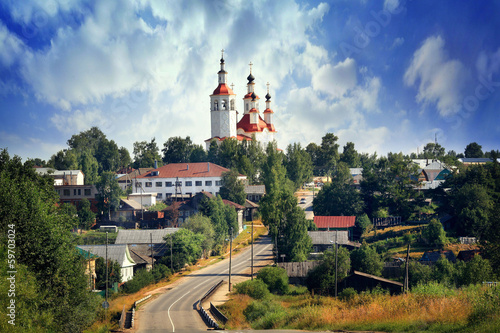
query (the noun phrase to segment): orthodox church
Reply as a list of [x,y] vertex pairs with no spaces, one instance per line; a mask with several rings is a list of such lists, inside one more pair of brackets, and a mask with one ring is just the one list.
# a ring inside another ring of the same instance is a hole
[[276,131],[273,122],[273,112],[271,108],[271,97],[269,93],[269,83],[267,84],[266,105],[262,119],[259,107],[259,98],[254,91],[255,79],[251,72],[251,68],[252,64],[250,62],[250,73],[247,79],[247,93],[243,98],[244,113],[238,121],[238,113],[235,105],[236,95],[227,83],[227,73],[225,70],[225,62],[222,54],[220,61],[220,70],[218,73],[218,86],[210,96],[211,130],[211,138],[204,141],[208,151],[211,141],[215,139],[219,145],[224,140],[230,138],[234,138],[240,141],[251,141],[253,136],[254,138],[265,145],[269,142],[273,141]]

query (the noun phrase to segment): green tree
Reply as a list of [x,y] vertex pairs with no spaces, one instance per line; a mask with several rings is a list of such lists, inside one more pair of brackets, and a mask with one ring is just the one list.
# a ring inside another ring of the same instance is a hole
[[361,166],[361,163],[359,155],[357,151],[355,150],[353,142],[347,142],[345,146],[343,148],[343,152],[340,157],[340,161],[346,163],[349,167],[353,168],[357,168]]
[[367,231],[369,230],[372,225],[372,224],[367,214],[363,214],[361,215],[356,217],[355,226],[355,232],[361,236],[362,235]]
[[[106,262],[104,258],[98,257],[95,262],[96,282],[96,288],[102,290],[106,289]],[[121,268],[119,263],[112,260],[108,260],[108,289],[112,288],[114,283],[120,283],[122,278],[121,273]]]
[[78,212],[79,227],[87,230],[94,224],[95,220],[95,215],[92,211],[91,208],[91,204],[89,200],[85,198],[80,202],[80,206]]
[[132,161],[128,149],[122,146],[122,147],[119,148],[119,157],[120,161],[119,166],[122,167],[128,167],[131,163]]
[[174,271],[177,271],[183,268],[186,264],[190,265],[195,263],[199,259],[201,258],[203,250],[202,245],[205,237],[201,234],[196,234],[190,230],[183,228],[176,232],[165,236],[165,242],[167,247],[172,244],[173,257],[170,256],[170,251],[166,251],[167,255],[160,259],[160,263],[170,267],[171,261]]
[[93,155],[90,149],[82,148],[79,152],[77,159],[78,159],[78,169],[82,171],[85,176],[84,180],[85,184],[94,184],[97,182],[98,178],[99,165],[96,159]]
[[59,207],[58,212],[59,210],[59,213],[66,217],[68,220],[68,224],[72,226],[72,228],[76,228],[78,225],[78,220],[77,209],[73,204],[69,203],[62,203]]
[[[321,264],[311,271],[306,278],[306,284],[309,290],[318,289],[329,290],[332,295],[335,289],[335,251],[329,250],[324,252],[324,255]],[[351,269],[351,260],[348,249],[340,246],[337,251],[337,279],[339,283],[342,280],[347,277]]]
[[300,187],[305,183],[311,181],[313,174],[313,169],[312,162],[310,156],[306,151],[302,149],[300,143],[295,143],[292,145],[290,144],[287,148],[287,152],[285,158],[285,164],[287,177],[294,183],[296,189]]
[[[53,186],[53,179],[48,176],[39,176],[32,167],[32,163],[28,162],[23,165],[20,158],[16,156],[11,159],[7,150],[0,150],[0,157],[0,225],[0,257],[5,258],[7,239],[10,230],[15,230],[16,248],[16,304],[19,311],[19,321],[15,321],[19,332],[33,331],[42,332],[80,332],[90,325],[96,318],[99,301],[97,297],[87,291],[87,279],[84,273],[84,261],[75,248],[74,238],[71,233],[71,217],[57,208],[58,199]],[[7,296],[0,297],[2,322],[5,317]],[[6,265],[0,265],[1,280],[6,281]],[[33,310],[28,318],[25,311],[29,309]]]
[[446,234],[440,221],[436,219],[432,219],[422,232],[422,236],[426,239],[427,242],[436,246],[440,248],[447,244]]
[[483,258],[479,255],[475,255],[471,261],[467,262],[463,271],[461,278],[461,285],[479,284],[483,282],[492,281],[497,280],[493,270],[492,266],[489,260]]
[[237,164],[238,148],[238,140],[231,138],[223,141],[219,147],[219,151],[218,156],[220,165],[226,168],[231,169],[236,168]]
[[134,156],[134,160],[133,167],[137,169],[140,168],[149,168],[154,167],[156,161],[158,166],[161,166],[161,158],[159,154],[159,149],[155,141],[155,137],[149,142],[146,141],[136,142],[133,145],[134,149],[133,152]]
[[321,175],[318,173],[320,166],[319,167],[320,155],[320,148],[317,144],[313,143],[309,143],[306,147],[305,149],[308,154],[309,154],[311,161],[313,165],[313,174],[316,175]]
[[484,155],[482,150],[482,146],[475,142],[471,142],[473,143],[468,144],[465,149],[464,152],[465,157],[468,158],[482,158]]
[[245,204],[246,198],[245,186],[242,180],[238,179],[239,175],[237,171],[232,170],[222,174],[221,186],[220,191],[220,196],[224,199],[243,205]]
[[101,216],[107,215],[108,220],[109,219],[111,210],[115,211],[119,204],[122,191],[118,184],[114,173],[110,172],[104,172],[99,178],[99,180],[96,184],[96,188],[98,192],[97,196],[98,206],[101,212]]
[[214,139],[212,140],[211,140],[207,154],[207,158],[209,162],[219,165],[221,164],[220,161],[219,146],[217,140],[218,139]]
[[115,141],[111,140],[110,141],[106,140],[103,140],[99,142],[97,150],[95,152],[95,157],[99,164],[99,173],[101,176],[103,172],[110,171],[114,172],[119,168],[120,160],[120,155],[118,147]]
[[431,143],[427,143],[423,150],[423,151],[419,157],[420,158],[431,159],[442,159],[443,156],[444,158],[445,152],[445,148],[438,144],[439,143],[435,143],[429,142]]
[[163,155],[163,161],[165,164],[174,163],[185,163],[190,162],[191,155],[195,147],[188,135],[185,139],[178,137],[172,137],[167,140],[164,144],[164,148],[162,149]]
[[383,267],[383,262],[380,255],[376,252],[375,248],[371,247],[364,242],[361,247],[351,252],[351,258],[352,268],[355,270],[374,275],[381,276],[382,271]]
[[259,271],[257,275],[257,279],[261,279],[267,286],[270,292],[277,294],[281,294],[282,295],[287,293],[289,289],[289,281],[287,273],[285,269],[278,267],[273,267],[269,266],[263,268]]
[[337,142],[339,138],[332,133],[328,133],[324,136],[323,136],[319,154],[318,164],[320,165],[323,170],[323,175],[329,175],[335,170],[339,157],[338,148],[339,146]]
[[201,245],[203,252],[204,256],[207,257],[209,256],[214,244],[215,231],[210,218],[201,214],[195,214],[197,215],[190,216],[188,220],[183,223],[182,228],[190,230],[196,234],[202,234],[204,237],[203,241]]

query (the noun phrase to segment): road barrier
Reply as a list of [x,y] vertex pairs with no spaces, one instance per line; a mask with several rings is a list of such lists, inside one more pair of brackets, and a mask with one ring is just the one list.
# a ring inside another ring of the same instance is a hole
[[207,324],[209,326],[214,328],[215,329],[221,329],[218,324],[209,314],[203,307],[202,302],[212,295],[222,284],[224,280],[222,280],[208,290],[210,291],[208,291],[198,302],[199,306],[199,311],[202,317]]

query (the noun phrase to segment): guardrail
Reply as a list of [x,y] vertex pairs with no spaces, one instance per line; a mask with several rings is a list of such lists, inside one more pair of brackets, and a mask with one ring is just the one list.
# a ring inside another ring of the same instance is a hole
[[227,323],[228,319],[225,315],[221,313],[219,309],[210,302],[210,312],[217,320],[221,322],[225,325]]
[[119,327],[122,329],[124,328],[126,317],[125,304],[123,307],[122,313],[120,317],[119,323]]
[[151,294],[149,295],[144,297],[137,301],[135,301],[132,307],[131,322],[131,328],[134,328],[134,322],[135,314],[135,310],[138,304],[150,298],[152,296]]
[[202,302],[212,295],[222,284],[224,280],[222,280],[210,288],[208,292],[198,301],[199,307],[199,311],[208,326],[212,327],[215,329],[220,329],[219,325],[209,314],[203,307]]

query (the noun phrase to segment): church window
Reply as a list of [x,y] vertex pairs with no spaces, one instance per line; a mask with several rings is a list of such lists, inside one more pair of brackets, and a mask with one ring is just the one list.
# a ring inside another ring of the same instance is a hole
[[227,109],[226,106],[226,102],[227,104],[226,100],[222,100],[221,104],[221,108],[222,110],[226,110]]
[[230,103],[230,109],[233,110],[235,109],[235,105],[233,104],[235,104],[234,100],[231,100]]
[[246,103],[246,111],[249,111],[249,103]]
[[259,110],[259,104],[260,103],[256,102],[256,109]]
[[216,110],[217,112],[218,108],[218,102],[216,99],[214,102],[214,110]]

